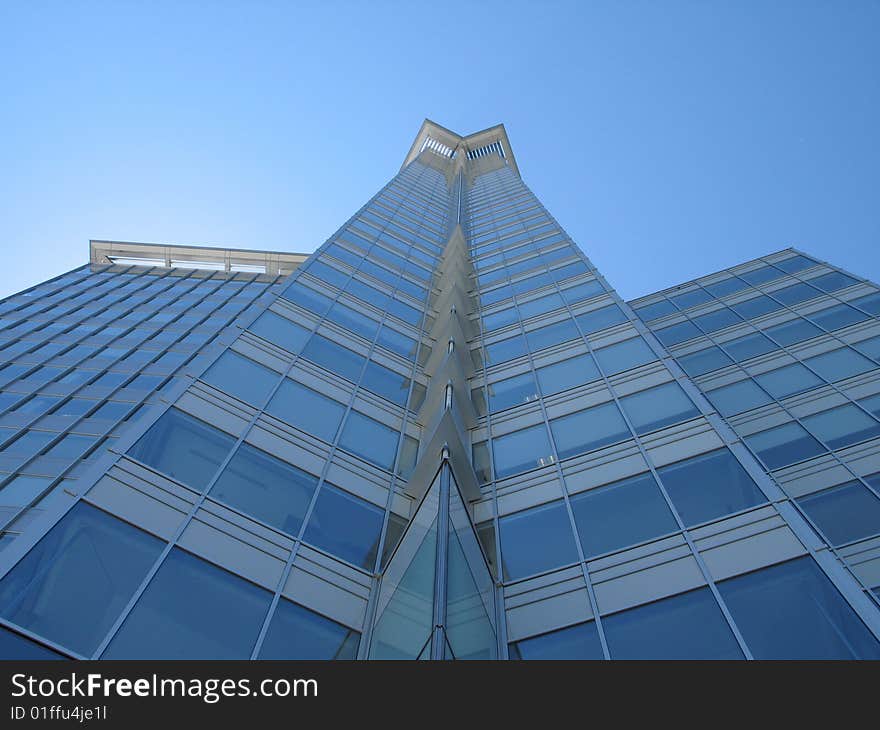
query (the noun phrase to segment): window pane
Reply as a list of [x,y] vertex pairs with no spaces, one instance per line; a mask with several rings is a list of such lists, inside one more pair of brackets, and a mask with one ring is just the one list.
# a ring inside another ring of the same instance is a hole
[[588,299],[605,291],[603,286],[596,280],[590,281],[575,285],[561,291],[562,297],[566,303],[571,304]]
[[809,319],[822,328],[828,331],[831,331],[842,328],[869,318],[869,315],[845,304],[839,304],[808,315]]
[[692,320],[704,333],[711,333],[717,331],[742,321],[732,310],[726,308],[696,317]]
[[880,659],[880,646],[855,613],[811,558],[803,557],[717,583],[718,589],[752,653],[758,659]]
[[4,627],[0,627],[0,657],[4,660],[60,660],[68,658]]
[[777,343],[784,346],[807,340],[822,334],[822,330],[817,327],[805,319],[797,319],[767,329],[766,334]]
[[609,402],[604,404],[552,420],[550,426],[560,460],[630,438],[631,434],[615,403]]
[[808,359],[804,361],[807,366],[816,372],[823,378],[829,382],[839,381],[874,369],[877,365],[850,348],[840,348]]
[[512,307],[483,316],[483,328],[486,332],[505,327],[518,321],[519,317],[516,308]]
[[89,657],[98,646],[161,552],[164,542],[81,501],[70,510],[0,582],[0,615],[24,628]]
[[169,554],[102,656],[106,659],[246,659],[250,657],[273,594],[176,547]]
[[591,381],[599,378],[600,374],[592,357],[588,354],[584,354],[537,369],[536,374],[542,393],[548,396]]
[[714,296],[720,298],[734,292],[740,291],[748,287],[747,283],[736,277],[731,277],[713,283],[704,285],[704,288],[711,292]]
[[790,306],[822,295],[821,291],[805,283],[798,283],[772,292],[772,296],[782,303]]
[[819,528],[832,545],[840,545],[880,533],[880,499],[857,480],[799,498],[798,503],[804,511]]
[[544,314],[553,310],[564,306],[564,302],[558,293],[553,293],[539,298],[518,304],[519,308],[520,317],[524,320],[537,315]]
[[731,305],[731,308],[738,314],[745,319],[754,318],[781,308],[780,304],[766,295],[762,295],[748,300]]
[[853,305],[861,309],[874,315],[880,315],[880,292],[874,292],[874,293],[864,296],[850,302]]
[[831,292],[848,287],[856,283],[857,280],[839,272],[832,272],[809,280],[811,284],[826,292]]
[[701,335],[701,333],[689,320],[663,329],[656,330],[655,334],[660,341],[665,345],[670,346]]
[[665,299],[661,301],[645,305],[634,310],[640,319],[647,322],[672,313],[676,311],[675,307]]
[[500,381],[488,385],[489,402],[490,410],[494,412],[532,401],[538,398],[537,390],[532,373],[529,372]]
[[604,658],[601,644],[595,622],[591,621],[510,644],[510,658],[521,660],[598,660]]
[[636,433],[640,435],[699,416],[699,412],[688,397],[677,383],[672,382],[662,385],[621,398],[620,404]]
[[742,659],[743,655],[709,588],[701,588],[604,617],[602,621],[611,659]]
[[198,490],[205,488],[235,443],[235,438],[175,408],[169,408],[128,451],[128,455],[181,482]]
[[377,394],[402,407],[406,405],[410,382],[408,378],[372,360],[367,362],[360,386]]
[[210,495],[245,513],[253,516],[294,536],[298,533],[318,481],[315,477],[248,444],[242,444],[210,491]]
[[290,601],[281,599],[278,603],[259,654],[259,659],[270,660],[352,660],[356,658],[360,636],[357,632]]
[[205,373],[201,379],[235,397],[258,408],[262,406],[272,389],[280,378],[280,374],[232,351],[227,349]]
[[628,320],[621,309],[616,305],[611,305],[603,308],[591,311],[577,316],[576,319],[584,334],[589,334]]
[[271,311],[266,311],[248,327],[249,331],[281,347],[294,354],[299,352],[308,338],[310,332],[303,327]]
[[372,568],[376,557],[384,513],[382,509],[363,499],[340,489],[326,482],[321,489],[303,539],[313,545],[363,568]]
[[781,426],[757,433],[744,439],[766,466],[772,470],[810,458],[824,452],[824,448],[797,423],[789,423]]
[[553,457],[545,426],[539,424],[528,428],[492,439],[492,447],[496,478],[499,479],[531,469],[553,463]]
[[516,336],[487,345],[485,347],[488,363],[495,364],[522,356],[527,352],[525,340],[521,334]]
[[316,333],[311,338],[302,352],[302,356],[328,371],[339,375],[353,382],[358,381],[365,360],[363,356],[321,335]]
[[585,556],[591,557],[643,542],[652,538],[678,530],[677,524],[652,476],[648,473],[574,495],[570,499],[572,509]]
[[642,338],[636,337],[595,351],[595,358],[606,375],[612,375],[656,360],[656,355]]
[[732,360],[718,347],[713,346],[687,355],[679,356],[678,361],[683,370],[691,377],[695,377],[731,364]]
[[805,256],[799,254],[792,257],[774,263],[774,265],[789,273],[794,273],[812,267],[816,262]]
[[562,501],[558,500],[544,505],[503,517],[499,521],[503,572],[506,580],[513,580],[576,562],[578,555],[568,516]]
[[580,337],[580,335],[573,319],[566,319],[559,322],[543,326],[538,329],[527,332],[526,336],[530,350],[534,352]]
[[706,396],[722,416],[732,416],[769,403],[771,399],[765,392],[750,379],[706,392]]
[[397,448],[399,433],[393,429],[357,411],[352,410],[349,414],[342,432],[339,443],[341,447],[386,470],[391,470],[393,466]]
[[720,449],[657,469],[658,474],[683,522],[688,527],[767,502],[766,498],[741,465],[727,449]]
[[743,279],[754,285],[767,282],[783,276],[783,272],[771,266],[766,266],[746,272],[739,273],[739,276]]
[[290,379],[285,379],[266,408],[267,412],[314,436],[327,442],[332,442],[345,410],[342,404],[306,387],[298,382]]
[[800,393],[823,384],[822,380],[800,363],[793,364],[756,376],[755,381],[776,399],[781,399],[797,393]]
[[880,423],[854,405],[848,404],[806,417],[802,421],[807,430],[831,449],[838,449],[873,437],[880,434]]
[[742,362],[751,358],[778,349],[775,344],[762,334],[758,333],[753,333],[722,344],[723,347],[735,362]]
[[709,294],[701,289],[695,290],[672,296],[670,296],[670,300],[681,309],[686,309],[709,301],[713,298]]

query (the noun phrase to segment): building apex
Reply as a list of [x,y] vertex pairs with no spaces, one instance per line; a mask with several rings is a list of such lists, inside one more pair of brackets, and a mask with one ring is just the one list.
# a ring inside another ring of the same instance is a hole
[[466,154],[479,156],[481,151],[493,145],[490,151],[496,151],[509,162],[513,170],[520,175],[504,124],[498,124],[480,131],[464,136],[454,132],[426,118],[422,124],[403,163],[402,168],[406,166],[427,147],[441,154],[451,157],[461,148]]

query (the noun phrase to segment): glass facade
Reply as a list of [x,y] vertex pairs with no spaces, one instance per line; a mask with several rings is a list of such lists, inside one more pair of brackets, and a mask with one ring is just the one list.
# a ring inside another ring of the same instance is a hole
[[503,126],[462,138],[426,121],[398,174],[311,256],[263,253],[238,266],[243,252],[93,242],[90,264],[0,302],[0,654],[5,657],[78,658],[427,659],[876,658],[880,649],[880,332],[879,287],[791,249],[626,304],[523,182]]

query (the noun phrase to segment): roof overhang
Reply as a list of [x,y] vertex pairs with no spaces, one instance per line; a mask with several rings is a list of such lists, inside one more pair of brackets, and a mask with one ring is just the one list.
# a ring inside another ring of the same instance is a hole
[[461,149],[464,153],[482,148],[494,142],[500,142],[504,151],[505,158],[518,176],[519,171],[504,124],[499,124],[466,136],[460,135],[428,119],[425,119],[403,163],[402,168],[414,160],[425,148],[432,141],[451,149],[450,158]]

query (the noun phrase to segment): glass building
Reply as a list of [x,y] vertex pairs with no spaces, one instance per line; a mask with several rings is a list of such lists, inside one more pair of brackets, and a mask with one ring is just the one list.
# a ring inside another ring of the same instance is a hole
[[312,255],[92,241],[89,264],[0,302],[0,656],[7,658],[501,659],[754,658],[880,658],[880,288],[792,248],[632,302],[624,303],[523,182],[503,125],[463,137],[426,120],[397,175]]

